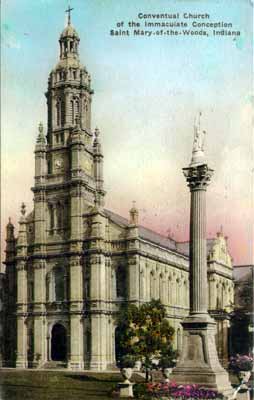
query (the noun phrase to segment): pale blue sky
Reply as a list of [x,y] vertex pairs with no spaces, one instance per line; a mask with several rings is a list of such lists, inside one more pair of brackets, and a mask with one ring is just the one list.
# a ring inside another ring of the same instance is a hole
[[[44,94],[49,73],[56,63],[58,56],[58,38],[65,25],[64,11],[69,4],[74,8],[72,21],[80,36],[80,57],[90,73],[94,90],[92,127],[98,125],[102,132],[105,157],[105,185],[108,192],[106,206],[127,216],[133,198],[138,202],[141,223],[165,233],[170,229],[177,239],[187,239],[188,231],[189,195],[181,170],[189,163],[193,134],[193,121],[198,108],[203,110],[203,126],[208,132],[206,148],[210,166],[215,169],[215,175],[208,193],[208,235],[213,236],[222,224],[229,239],[230,249],[237,263],[253,262],[253,254],[250,249],[253,232],[251,226],[253,149],[251,110],[253,104],[252,85],[252,17],[253,5],[251,0],[170,0],[71,0],[7,0],[2,6],[2,151],[3,169],[2,188],[5,192],[2,203],[2,218],[4,225],[10,213],[16,223],[19,213],[19,205],[24,199],[32,209],[32,195],[29,188],[33,183],[33,153],[37,127],[41,119],[46,125],[46,104]],[[108,34],[118,21],[138,20],[138,12],[149,13],[210,13],[210,21],[232,22],[235,29],[241,31],[241,37],[235,40],[231,37],[155,37],[151,38],[123,37],[113,37]]]

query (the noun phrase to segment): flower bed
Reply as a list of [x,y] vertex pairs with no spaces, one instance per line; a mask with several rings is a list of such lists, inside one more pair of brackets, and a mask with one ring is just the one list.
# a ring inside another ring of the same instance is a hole
[[208,399],[206,400],[215,399],[223,399],[223,395],[214,390],[205,389],[199,385],[194,384],[184,385],[179,385],[173,382],[168,383],[154,383],[138,384],[134,386],[134,394],[135,398],[145,400],[157,399],[162,400],[176,399],[180,400],[195,399]]

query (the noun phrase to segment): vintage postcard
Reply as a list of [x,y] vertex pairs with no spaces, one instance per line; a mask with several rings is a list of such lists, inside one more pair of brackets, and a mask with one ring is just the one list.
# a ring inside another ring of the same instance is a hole
[[[87,382],[86,399],[109,395],[121,356],[118,315],[123,304],[141,305],[154,299],[164,304],[168,321],[174,329],[173,347],[181,354],[185,329],[181,323],[191,313],[208,311],[217,322],[216,345],[220,363],[226,368],[231,354],[252,352],[250,311],[240,340],[229,322],[237,305],[235,290],[238,280],[254,269],[254,220],[253,65],[253,0],[247,0],[69,0],[5,0],[1,5],[1,238],[0,291],[1,295],[0,358],[2,381],[2,399],[21,399],[25,392],[22,383],[28,369],[34,373],[36,389],[26,382],[29,399],[47,399],[56,384],[56,393],[62,396],[65,386],[69,398],[78,399]],[[76,378],[63,379],[62,371],[80,373]],[[109,371],[113,377],[96,378],[96,374]],[[50,383],[45,391],[40,388],[48,378]],[[202,297],[202,278],[206,294]],[[199,293],[195,285],[201,285]]]

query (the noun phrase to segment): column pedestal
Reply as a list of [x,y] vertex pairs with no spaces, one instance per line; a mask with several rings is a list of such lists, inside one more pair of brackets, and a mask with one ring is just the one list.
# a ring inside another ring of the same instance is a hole
[[106,340],[107,336],[106,329],[106,324],[105,315],[95,314],[91,316],[91,330],[92,334],[91,341],[91,351],[90,370],[97,371],[101,371],[105,370],[107,365],[106,356]]
[[17,351],[16,368],[19,369],[23,369],[28,367],[27,352],[27,329],[25,321],[25,317],[18,317],[17,322]]
[[74,370],[80,370],[84,369],[83,348],[83,324],[81,320],[81,316],[79,315],[71,315],[70,322],[70,357],[68,363],[68,368]]
[[213,389],[218,391],[226,396],[230,396],[232,393],[232,388],[229,379],[228,374],[221,365],[218,358],[215,341],[216,323],[208,314],[207,317],[197,317],[191,316],[187,318],[182,322],[183,328],[183,346],[180,358],[176,368],[173,370],[172,377],[173,380],[180,384],[199,384],[207,388]]

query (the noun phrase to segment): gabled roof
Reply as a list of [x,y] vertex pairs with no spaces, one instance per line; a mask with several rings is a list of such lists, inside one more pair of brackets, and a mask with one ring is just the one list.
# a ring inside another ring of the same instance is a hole
[[[139,234],[141,238],[170,250],[178,252],[182,254],[187,255],[177,247],[177,242],[150,229],[140,225],[138,226],[139,232]],[[107,217],[113,222],[120,226],[125,227],[129,226],[129,221],[125,218],[109,210],[104,209],[104,211]]]
[[[178,242],[168,237],[162,235],[150,229],[140,225],[138,226],[140,238],[148,241],[152,243],[156,244],[169,250],[171,250],[188,257],[189,255],[189,241],[182,242]],[[104,209],[105,214],[111,221],[120,226],[124,228],[129,226],[129,220],[109,210]],[[209,254],[213,247],[216,242],[216,238],[207,239],[207,254]]]

